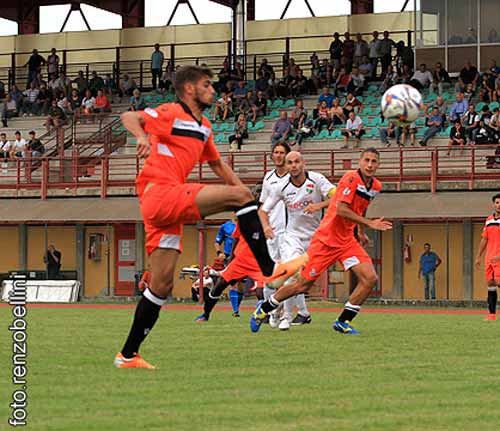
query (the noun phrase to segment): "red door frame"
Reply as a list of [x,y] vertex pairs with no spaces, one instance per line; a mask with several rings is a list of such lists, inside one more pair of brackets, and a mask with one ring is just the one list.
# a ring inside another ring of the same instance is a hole
[[120,296],[133,296],[135,289],[135,281],[127,282],[119,281],[119,267],[135,267],[135,261],[129,262],[124,262],[119,260],[119,240],[136,240],[135,228],[135,224],[117,224],[115,227],[115,295]]

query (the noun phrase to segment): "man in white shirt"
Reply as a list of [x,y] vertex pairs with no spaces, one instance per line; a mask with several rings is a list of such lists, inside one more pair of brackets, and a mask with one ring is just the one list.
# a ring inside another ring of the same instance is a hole
[[40,107],[39,103],[37,103],[38,96],[40,91],[36,86],[36,82],[32,81],[29,88],[22,93],[25,97],[21,105],[20,110],[25,117],[28,113],[31,117],[31,115],[39,115]]
[[348,148],[348,139],[354,137],[355,141],[355,145],[354,148],[358,147],[360,142],[361,138],[365,132],[363,128],[363,124],[362,119],[353,111],[349,111],[349,117],[346,124],[346,129],[341,133],[344,137],[344,146],[341,148]]
[[355,66],[352,71],[351,74],[351,79],[347,87],[347,88],[348,93],[353,93],[354,96],[358,96],[362,94],[364,90],[364,84],[365,78],[360,72],[359,68]]
[[15,135],[15,139],[10,150],[11,152],[11,157],[14,158],[21,158],[25,157],[25,154],[27,142],[24,138],[21,137],[21,132],[16,130]]
[[426,64],[421,64],[419,70],[415,71],[409,83],[411,85],[420,91],[428,87],[432,83],[433,79],[432,73],[426,69]]
[[[285,235],[282,236],[280,250],[281,259],[286,262],[291,258],[304,254],[314,233],[319,226],[322,215],[321,209],[328,207],[329,200],[335,191],[335,187],[320,173],[305,170],[305,162],[300,152],[292,151],[286,157],[286,163],[289,173],[289,180],[285,186],[269,195],[259,210],[264,232],[267,238],[272,240],[276,234],[270,221],[270,214],[278,204],[283,203],[286,211],[286,218]],[[296,299],[299,312],[296,318],[292,320],[292,314],[295,303],[294,298],[290,298],[284,302],[284,312],[278,327],[283,330],[289,329],[291,324],[299,325],[311,322],[310,314],[305,303],[305,295],[297,295]],[[279,284],[273,283],[273,287],[278,288]],[[286,283],[294,282],[290,278]]]
[[369,42],[368,47],[369,45],[369,58],[372,65],[372,78],[376,77],[377,64],[380,56],[380,43],[379,34],[376,30],[373,33],[373,39]]
[[1,133],[0,136],[0,157],[4,163],[6,161],[10,158],[11,143],[8,141],[5,133]]

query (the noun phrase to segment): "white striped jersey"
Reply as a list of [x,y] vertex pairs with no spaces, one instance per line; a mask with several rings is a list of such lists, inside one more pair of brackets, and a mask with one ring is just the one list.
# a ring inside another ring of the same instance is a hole
[[[259,202],[264,203],[268,197],[276,191],[278,191],[288,183],[290,177],[288,173],[282,176],[278,175],[275,169],[266,173],[263,180],[262,189]],[[283,202],[278,202],[269,212],[269,220],[270,224],[273,228],[275,235],[284,232],[286,223],[286,216],[284,204]]]

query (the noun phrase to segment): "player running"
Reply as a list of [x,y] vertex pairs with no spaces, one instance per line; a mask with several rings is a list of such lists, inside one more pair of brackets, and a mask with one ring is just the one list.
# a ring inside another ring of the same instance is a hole
[[[286,221],[285,234],[281,240],[280,249],[281,258],[286,261],[304,254],[314,233],[320,225],[322,215],[321,210],[327,207],[331,196],[335,193],[335,187],[320,173],[305,170],[305,162],[300,152],[292,151],[286,157],[286,164],[289,174],[289,181],[279,190],[275,190],[265,201],[259,210],[265,234],[268,239],[273,239],[275,234],[269,216],[270,212],[280,204],[284,204],[286,215]],[[305,295],[302,293],[294,297],[286,299],[283,304],[283,313],[278,327],[282,330],[288,330],[293,321],[298,325],[312,322],[305,300]],[[293,310],[296,302],[299,310],[298,315],[293,320]],[[295,279],[289,279],[286,283],[292,283]]]
[[486,249],[485,264],[485,272],[488,289],[488,294],[487,298],[489,314],[484,320],[489,321],[497,321],[496,309],[498,296],[497,288],[500,287],[500,194],[496,194],[492,198],[494,213],[486,219],[485,225],[483,229],[481,241],[475,263],[476,268],[480,269],[481,257]]
[[[214,144],[210,121],[203,116],[203,111],[212,105],[215,91],[211,80],[213,75],[210,69],[196,66],[185,66],[179,70],[176,76],[175,89],[180,102],[160,105],[156,108],[122,114],[122,123],[137,138],[137,156],[147,159],[136,181],[141,211],[144,221],[146,236],[146,248],[151,264],[151,284],[144,292],[137,306],[129,335],[122,350],[116,355],[114,363],[117,368],[154,368],[138,354],[140,346],[157,321],[161,309],[173,287],[174,271],[182,248],[181,241],[183,224],[195,222],[205,216],[223,211],[235,210],[242,234],[256,258],[263,275],[269,280],[293,274],[306,260],[305,256],[286,264],[275,264],[269,255],[264,234],[257,212],[257,206],[249,189],[245,187],[228,165],[222,161]],[[195,165],[200,162],[207,162],[215,174],[228,185],[206,185],[195,183],[186,183],[187,177]]]
[[[369,241],[364,232],[364,227],[376,230],[385,231],[392,228],[392,224],[382,218],[369,220],[365,216],[369,204],[381,190],[381,184],[374,176],[380,161],[379,152],[374,148],[367,148],[361,154],[358,170],[347,172],[341,179],[326,215],[315,234],[308,249],[310,260],[301,271],[299,280],[293,284],[285,285],[266,301],[258,305],[251,317],[250,326],[253,333],[258,331],[262,321],[269,312],[278,307],[281,302],[297,294],[308,291],[320,274],[335,262],[340,261],[346,271],[351,270],[357,277],[358,283],[340,315],[333,325],[334,330],[344,334],[356,334],[360,333],[351,324],[377,281],[377,276],[372,262],[362,245]],[[355,237],[354,229],[358,224],[359,243]]]

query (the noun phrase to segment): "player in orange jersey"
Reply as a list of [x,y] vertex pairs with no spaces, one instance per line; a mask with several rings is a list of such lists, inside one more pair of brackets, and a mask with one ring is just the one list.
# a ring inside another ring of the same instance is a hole
[[[377,275],[371,259],[363,247],[369,240],[364,231],[364,226],[376,230],[384,231],[392,228],[392,224],[382,218],[369,220],[365,216],[369,204],[381,190],[381,184],[374,176],[379,164],[380,154],[375,148],[367,148],[361,154],[358,170],[349,171],[341,178],[326,214],[312,239],[308,249],[309,261],[301,271],[299,280],[293,284],[285,285],[265,302],[258,305],[251,318],[250,324],[252,332],[257,332],[263,319],[283,301],[295,295],[308,291],[320,274],[334,263],[340,261],[346,271],[351,270],[357,277],[358,283],[338,319],[333,326],[334,330],[343,333],[353,334],[360,333],[349,324],[359,312],[362,305],[377,282]],[[358,226],[359,243],[353,231]]]
[[492,197],[494,213],[486,219],[485,225],[483,229],[481,241],[475,263],[476,268],[480,269],[481,257],[486,249],[485,264],[485,272],[488,288],[488,295],[487,300],[488,304],[489,314],[485,319],[487,321],[497,321],[496,308],[498,296],[497,288],[500,287],[500,194],[497,194]]
[[204,322],[209,320],[211,312],[217,303],[225,289],[229,286],[241,281],[248,276],[254,280],[257,288],[263,288],[263,276],[258,264],[248,245],[242,236],[238,223],[232,237],[236,238],[233,247],[233,251],[230,262],[226,268],[220,272],[220,277],[215,286],[205,297],[204,308],[204,312],[194,320],[198,322]]
[[[138,355],[139,347],[156,322],[161,308],[173,287],[174,272],[182,247],[181,242],[182,230],[184,223],[193,223],[205,216],[223,211],[235,210],[240,224],[242,234],[256,258],[262,272],[269,280],[293,274],[306,260],[306,255],[289,263],[275,264],[270,257],[252,193],[243,184],[227,164],[222,161],[214,144],[210,121],[203,116],[203,111],[212,105],[215,91],[212,85],[213,74],[210,69],[196,66],[185,66],[176,73],[175,88],[179,102],[160,105],[156,108],[122,114],[123,125],[137,138],[137,156],[147,159],[137,179],[137,190],[146,233],[146,251],[150,255],[151,273],[151,284],[145,291],[137,306],[131,330],[123,348],[115,357],[115,366],[119,368],[155,368]],[[195,164],[207,161],[215,174],[228,185],[206,185],[195,183],[185,183]]]

